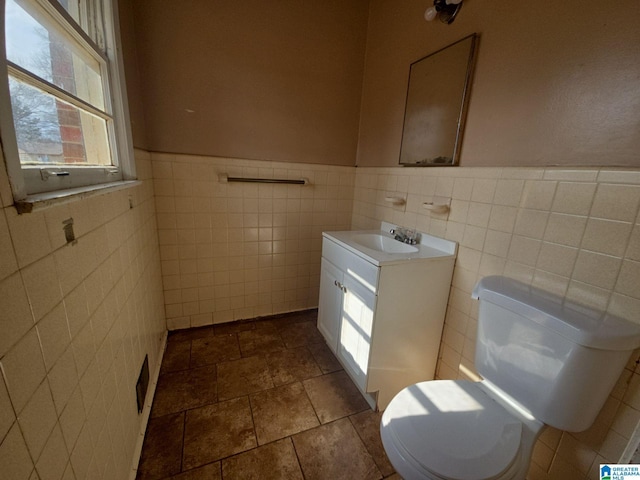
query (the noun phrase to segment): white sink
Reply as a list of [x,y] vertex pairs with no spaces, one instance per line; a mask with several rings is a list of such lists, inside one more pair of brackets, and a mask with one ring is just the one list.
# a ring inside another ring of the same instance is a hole
[[398,226],[383,222],[380,230],[340,231],[336,232],[323,232],[323,237],[342,246],[360,257],[377,266],[400,263],[408,261],[421,261],[439,257],[455,257],[457,252],[457,243],[421,232],[420,243],[413,245],[405,244],[396,240],[389,232]]
[[388,253],[407,253],[418,252],[418,247],[403,243],[393,238],[376,233],[368,233],[366,234],[361,234],[353,236],[353,242],[354,242],[367,248],[378,251]]

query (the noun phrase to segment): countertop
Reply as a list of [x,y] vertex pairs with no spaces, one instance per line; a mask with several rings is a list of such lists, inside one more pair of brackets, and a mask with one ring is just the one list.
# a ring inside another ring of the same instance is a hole
[[393,241],[397,242],[389,232],[394,225],[383,223],[384,230],[363,230],[323,232],[324,237],[336,243],[371,263],[378,266],[405,262],[410,261],[424,261],[436,258],[444,258],[455,257],[457,252],[457,243],[422,233],[420,243],[415,245],[417,251],[411,252],[390,253],[366,247],[357,241],[358,236],[369,234],[379,235],[387,237]]

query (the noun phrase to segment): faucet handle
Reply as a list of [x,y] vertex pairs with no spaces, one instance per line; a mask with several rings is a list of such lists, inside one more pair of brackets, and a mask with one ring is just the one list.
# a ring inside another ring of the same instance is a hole
[[405,242],[406,238],[406,229],[403,227],[396,227],[393,232],[394,238],[394,239],[399,241],[401,242]]

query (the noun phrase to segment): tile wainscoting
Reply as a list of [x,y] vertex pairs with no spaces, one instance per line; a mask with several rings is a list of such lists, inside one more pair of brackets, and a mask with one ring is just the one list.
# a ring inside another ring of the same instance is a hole
[[[220,323],[316,307],[318,300],[321,242],[321,232],[325,230],[350,230],[355,168],[151,153],[168,330]],[[238,177],[298,179],[304,177],[310,180],[309,186],[243,183],[221,183],[218,178],[221,174]]]
[[[150,158],[146,152],[136,151],[136,164],[140,182],[137,186],[73,201],[19,216],[9,200],[0,213],[0,470],[4,479],[125,479],[129,477],[146,423],[144,416],[137,413],[136,382],[146,354],[149,359],[150,377],[157,376],[166,329],[164,315]],[[72,217],[77,242],[66,243],[63,221]],[[8,183],[0,182],[0,189],[8,188]]]
[[[443,379],[476,378],[473,365],[477,320],[477,303],[469,296],[475,283],[485,275],[504,274],[635,321],[640,321],[640,170],[618,169],[500,168],[356,168],[352,229],[377,228],[382,220],[410,227],[458,242],[460,246],[450,296],[438,366],[438,376]],[[529,480],[596,478],[599,462],[617,462],[640,418],[640,371],[635,363],[637,353],[631,359],[594,425],[587,432],[569,433],[547,428],[536,445]],[[431,213],[421,206],[434,196],[451,197],[451,210],[446,214]],[[406,205],[392,207],[384,198],[398,195],[406,199]]]

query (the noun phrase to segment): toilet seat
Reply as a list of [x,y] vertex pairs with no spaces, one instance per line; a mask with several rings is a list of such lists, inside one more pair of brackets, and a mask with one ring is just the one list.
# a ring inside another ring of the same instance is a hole
[[[428,478],[466,480],[486,480],[500,478],[509,478],[517,467],[516,462],[520,449],[523,424],[518,418],[489,396],[476,382],[440,380],[419,383],[406,388],[395,397],[384,412],[382,419],[382,433],[386,448],[388,443],[392,443],[394,451],[414,466],[417,475]],[[398,472],[407,478],[412,478],[406,473]]]

